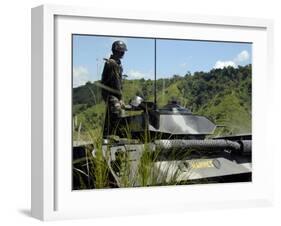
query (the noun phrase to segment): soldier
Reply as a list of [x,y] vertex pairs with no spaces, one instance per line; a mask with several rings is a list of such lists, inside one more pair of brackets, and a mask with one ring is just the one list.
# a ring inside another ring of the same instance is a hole
[[126,44],[122,41],[115,41],[112,45],[112,54],[109,59],[105,59],[105,63],[102,75],[102,79],[101,82],[103,86],[102,92],[102,96],[106,104],[106,114],[104,128],[104,136],[114,135],[121,115],[122,109],[125,105],[122,99],[122,75],[123,71],[121,63],[121,59],[124,55],[127,50]]

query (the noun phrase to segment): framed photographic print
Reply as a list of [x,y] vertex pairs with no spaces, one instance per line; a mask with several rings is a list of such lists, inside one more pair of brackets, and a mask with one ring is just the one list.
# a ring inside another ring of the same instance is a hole
[[193,209],[254,206],[270,204],[272,200],[272,180],[268,175],[271,168],[272,151],[268,147],[268,137],[266,137],[267,101],[271,85],[272,67],[272,22],[268,20],[243,18],[200,16],[190,15],[156,14],[145,12],[119,12],[80,8],[45,5],[32,9],[32,216],[46,220],[66,218],[76,218],[178,211]]

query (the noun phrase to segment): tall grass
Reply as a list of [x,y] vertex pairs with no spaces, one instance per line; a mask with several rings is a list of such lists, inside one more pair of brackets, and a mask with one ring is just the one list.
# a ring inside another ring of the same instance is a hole
[[[84,122],[83,125],[80,121],[78,131],[76,131],[77,128],[73,127],[74,133],[72,133],[77,135],[73,138],[78,138],[77,142],[83,146],[85,154],[85,157],[77,160],[73,162],[75,175],[78,177],[81,185],[81,189],[88,188],[104,188],[109,187],[109,182],[108,178],[109,174],[109,171],[106,158],[108,157],[103,153],[102,146],[102,128],[99,127],[94,129],[91,127],[91,123],[84,123],[88,120],[84,118],[82,121]],[[81,135],[79,131],[81,131],[81,126],[83,129],[83,135]],[[79,167],[85,170],[83,171],[79,171]],[[82,180],[86,175],[87,179]],[[78,169],[74,166],[79,166]]]
[[[92,144],[85,145],[85,158],[80,159],[73,162],[74,165],[83,165],[84,171],[79,170],[79,168],[72,172],[79,178],[80,184],[79,189],[92,188],[127,187],[152,186],[161,185],[166,185],[179,184],[178,179],[181,172],[179,168],[175,166],[175,161],[166,161],[164,162],[158,161],[161,151],[153,147],[149,133],[145,132],[143,137],[136,145],[141,146],[141,153],[138,159],[134,160],[131,159],[130,152],[126,151],[119,153],[115,161],[111,161],[110,154],[110,148],[114,146],[114,142],[110,141],[103,149],[102,129],[91,129],[89,124],[82,125],[85,131],[83,136],[79,135],[78,137],[82,137]],[[132,140],[131,133],[129,125],[125,125],[123,130],[126,135],[126,140],[128,141]],[[173,151],[165,155],[165,159],[178,159],[178,153]],[[80,123],[78,127],[82,127]]]
[[91,161],[93,161],[93,166],[91,170],[91,176],[95,178],[94,183],[94,187],[97,188],[104,188],[109,186],[108,176],[109,172],[107,161],[108,156],[103,154],[102,145],[102,131],[95,132],[97,133],[92,134],[92,140],[94,144],[95,150],[94,148],[95,152],[93,153],[91,152],[92,150],[89,152]]
[[[145,131],[142,139],[140,139],[138,145],[142,147],[142,149],[138,159],[134,160],[131,159],[130,152],[127,151],[121,152],[116,156],[116,161],[111,161],[110,150],[114,145],[114,142],[110,141],[108,145],[103,147],[103,122],[97,122],[87,116],[87,114],[80,113],[78,117],[74,115],[73,132],[73,139],[77,139],[82,145],[84,141],[88,145],[84,145],[85,151],[85,157],[74,161],[73,164],[73,175],[79,179],[79,189],[119,187],[135,187],[144,186],[167,185],[177,184],[179,183],[178,179],[181,172],[177,166],[175,161],[158,161],[161,151],[151,145],[152,140],[148,131],[148,125],[146,125]],[[130,127],[127,123],[122,129],[127,141],[132,140]],[[165,156],[165,159],[178,159],[178,153],[173,151]]]

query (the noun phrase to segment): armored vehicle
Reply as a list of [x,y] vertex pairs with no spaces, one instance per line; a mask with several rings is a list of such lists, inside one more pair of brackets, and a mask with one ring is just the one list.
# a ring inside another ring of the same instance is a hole
[[[248,134],[244,134],[219,137],[214,135],[217,126],[207,118],[203,116],[194,114],[188,109],[181,106],[177,101],[173,100],[168,103],[164,107],[158,108],[155,102],[144,101],[141,97],[134,97],[130,102],[120,120],[115,134],[111,136],[104,136],[101,149],[109,170],[113,187],[119,187],[130,186],[130,187],[159,185],[180,184],[209,183],[236,182],[242,182],[251,181],[252,136]],[[82,156],[83,148],[81,145],[73,148],[73,155],[74,159]],[[94,159],[98,150],[95,146],[92,151]],[[128,114],[128,112],[138,112],[138,114]]]

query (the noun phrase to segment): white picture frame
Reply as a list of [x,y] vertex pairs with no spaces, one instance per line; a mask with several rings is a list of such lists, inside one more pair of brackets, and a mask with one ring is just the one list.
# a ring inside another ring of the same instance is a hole
[[[137,12],[129,11],[124,12],[91,8],[49,5],[44,5],[32,9],[32,187],[31,214],[35,217],[42,220],[50,220],[94,217],[181,211],[201,209],[260,206],[273,204],[273,178],[268,176],[273,168],[272,163],[273,150],[270,145],[266,122],[268,115],[266,109],[270,109],[271,102],[267,98],[271,94],[273,59],[273,24],[271,20],[247,18],[173,14],[169,13]],[[253,177],[253,181],[249,183],[221,184],[143,188],[135,188],[85,191],[72,191],[70,186],[71,176],[71,152],[69,148],[69,133],[71,133],[71,124],[63,116],[68,113],[71,105],[69,90],[73,87],[61,84],[68,84],[71,78],[67,76],[58,76],[64,73],[70,74],[71,49],[69,43],[69,33],[92,33],[94,28],[96,34],[125,35],[129,36],[138,35],[152,37],[177,37],[193,39],[236,41],[246,41],[253,42]],[[61,127],[70,129],[65,134],[61,134]],[[116,29],[115,24],[127,29]],[[63,99],[66,105],[61,106]]]

